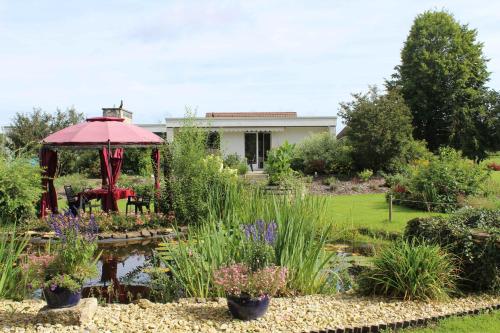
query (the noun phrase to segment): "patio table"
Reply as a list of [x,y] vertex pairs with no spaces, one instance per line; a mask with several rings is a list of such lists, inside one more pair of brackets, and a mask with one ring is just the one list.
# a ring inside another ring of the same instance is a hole
[[[108,189],[99,188],[97,189],[90,189],[77,193],[80,200],[83,196],[88,200],[97,199],[101,199],[101,203],[103,211],[107,211],[111,210],[114,211],[118,211],[118,207],[116,201],[122,199],[128,198],[130,196],[135,196],[135,192],[131,189],[127,188],[116,188],[112,189],[112,199],[108,195]],[[110,203],[110,199],[112,200]]]

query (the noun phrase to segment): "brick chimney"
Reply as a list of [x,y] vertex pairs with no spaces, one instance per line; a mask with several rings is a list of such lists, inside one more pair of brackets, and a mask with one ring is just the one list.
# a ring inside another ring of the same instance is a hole
[[103,117],[113,117],[124,118],[126,123],[131,123],[133,114],[132,112],[124,109],[123,106],[123,102],[122,100],[119,107],[103,108],[102,109],[103,113]]

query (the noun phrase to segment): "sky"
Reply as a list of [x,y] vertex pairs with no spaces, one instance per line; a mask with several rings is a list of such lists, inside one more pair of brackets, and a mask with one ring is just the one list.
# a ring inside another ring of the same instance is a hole
[[134,123],[157,123],[168,117],[183,117],[186,107],[192,107],[201,116],[208,112],[294,111],[303,116],[335,116],[340,102],[351,100],[351,93],[366,91],[369,85],[382,85],[400,62],[400,52],[415,16],[427,10],[448,10],[462,23],[478,30],[478,40],[484,43],[484,54],[490,61],[488,67],[492,73],[489,87],[500,90],[500,1],[396,1],[388,0],[366,1],[270,1],[253,0],[249,1],[132,1],[124,0],[114,1],[90,0],[84,1],[0,0],[0,125],[8,125],[16,112],[30,112],[35,106],[49,112],[73,106],[88,116],[102,115],[101,107],[117,106],[123,99],[125,108],[134,112]]

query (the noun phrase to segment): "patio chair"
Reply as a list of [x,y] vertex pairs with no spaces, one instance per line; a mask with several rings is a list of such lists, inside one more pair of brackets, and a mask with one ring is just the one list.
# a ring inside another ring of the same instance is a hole
[[88,199],[84,196],[82,196],[80,200],[79,197],[73,190],[71,185],[64,185],[64,188],[68,204],[69,209],[75,216],[79,214],[78,213],[80,209],[84,211],[87,206],[89,208],[89,212],[92,213],[92,207],[96,208],[100,206],[101,205],[92,205],[91,200]]
[[78,195],[73,190],[71,185],[64,185],[65,194],[67,199],[68,207],[72,214],[76,216],[77,215],[80,208],[84,208],[85,204],[84,202],[80,202]]
[[130,206],[134,206],[135,214],[139,213],[137,212],[140,211],[142,215],[143,213],[143,209],[145,206],[150,214],[151,212],[150,206],[151,202],[151,197],[149,196],[128,196],[128,199],[126,205],[126,214],[128,214],[128,207]]

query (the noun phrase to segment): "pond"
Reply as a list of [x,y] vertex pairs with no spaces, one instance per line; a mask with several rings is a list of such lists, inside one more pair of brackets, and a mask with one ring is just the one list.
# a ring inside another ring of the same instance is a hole
[[[123,241],[115,241],[99,243],[99,251],[102,251],[101,256],[97,264],[98,271],[98,275],[85,284],[82,293],[84,297],[97,297],[101,302],[112,303],[129,303],[141,298],[148,298],[150,293],[149,287],[150,275],[144,270],[153,266],[156,261],[154,250],[162,240],[160,237],[155,239]],[[355,246],[343,244],[328,244],[325,250],[336,252],[345,262],[350,267],[364,265],[363,262],[369,258],[360,254],[360,249]],[[338,286],[339,291],[346,291],[346,286]],[[35,296],[41,297],[40,290]]]
[[154,250],[161,239],[135,241],[103,243],[99,244],[99,250],[102,251],[97,267],[99,273],[97,277],[87,282],[84,287],[83,292],[83,297],[88,297],[93,296],[109,303],[128,303],[136,299],[148,297],[149,293],[148,285],[150,281],[150,276],[143,270],[154,265]]

